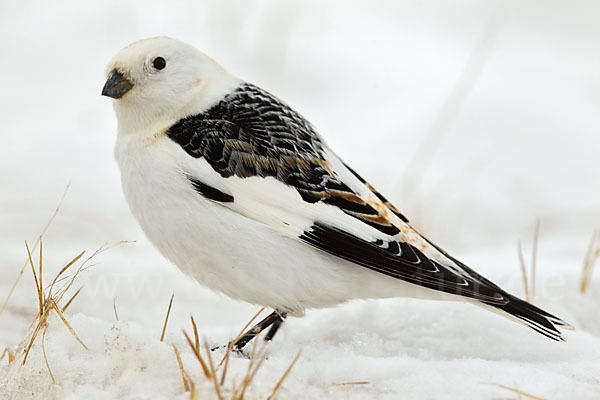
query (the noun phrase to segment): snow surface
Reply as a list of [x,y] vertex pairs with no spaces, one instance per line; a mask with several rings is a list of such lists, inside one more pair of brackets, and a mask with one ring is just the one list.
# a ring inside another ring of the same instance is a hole
[[[419,229],[459,258],[513,293],[523,295],[516,248],[517,239],[523,240],[528,261],[536,218],[541,220],[536,303],[578,327],[564,343],[554,343],[517,324],[471,305],[401,299],[353,302],[334,309],[309,311],[303,319],[290,318],[268,348],[269,354],[247,398],[265,398],[300,349],[301,357],[281,389],[279,398],[373,398],[482,399],[518,397],[494,384],[511,386],[540,397],[554,399],[594,399],[600,397],[600,280],[597,273],[586,295],[577,291],[583,256],[593,230],[600,228],[600,112],[600,4],[595,1],[442,1],[410,2],[286,1],[123,2],[109,1],[93,3],[70,0],[62,2],[0,2],[0,117],[2,121],[0,155],[0,300],[4,299],[26,257],[23,240],[34,242],[69,181],[71,186],[61,211],[44,239],[45,282],[82,249],[92,252],[103,244],[130,241],[102,254],[78,282],[85,288],[66,313],[71,325],[90,349],[86,352],[56,318],[51,319],[44,346],[57,383],[52,385],[38,343],[24,366],[2,362],[0,369],[0,398],[187,399],[171,344],[176,344],[202,398],[215,398],[180,330],[191,331],[188,315],[193,314],[209,344],[225,344],[258,309],[204,290],[166,262],[147,242],[125,205],[112,152],[117,124],[108,100],[100,97],[106,62],[123,46],[144,36],[169,35],[196,45],[236,74],[277,94],[309,118],[342,157],[405,212]],[[18,346],[36,312],[36,296],[28,270],[0,320],[0,350]],[[165,342],[158,342],[168,301],[172,292],[176,293]],[[233,358],[228,376],[240,382],[249,360]],[[419,173],[412,182],[406,175],[416,169]],[[369,382],[363,385],[338,385],[349,382]]]

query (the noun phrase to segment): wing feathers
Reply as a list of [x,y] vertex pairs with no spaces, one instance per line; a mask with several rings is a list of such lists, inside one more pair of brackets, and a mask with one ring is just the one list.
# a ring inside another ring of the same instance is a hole
[[[386,235],[396,235],[401,231],[394,224],[395,213],[375,190],[369,199],[352,189],[344,181],[345,166],[334,156],[330,157],[320,137],[304,118],[273,96],[251,84],[243,84],[214,106],[202,113],[184,118],[168,129],[167,136],[182,147],[192,158],[203,158],[224,178],[235,176],[242,178],[255,177],[273,177],[285,184],[296,189],[304,201],[311,203],[323,202],[339,209],[369,226]],[[362,182],[360,186],[366,189],[364,181],[356,173],[352,172]],[[343,166],[336,172],[332,163]]]
[[234,197],[227,193],[221,191],[205,183],[191,175],[186,173],[185,175],[196,191],[197,192],[207,198],[214,201],[228,203],[234,202]]
[[408,223],[409,221],[399,210],[382,195],[370,184],[363,178],[354,170],[347,165],[347,164],[342,162],[345,168],[350,172],[360,181],[388,208],[398,217],[404,222]]
[[301,235],[300,239],[313,246],[326,252],[368,268],[405,281],[432,289],[463,296],[485,302],[489,304],[503,304],[507,301],[499,289],[460,275],[429,258],[416,248],[406,243],[400,242],[401,253],[396,255],[382,249],[377,242],[369,242],[336,228],[316,222],[310,229]]

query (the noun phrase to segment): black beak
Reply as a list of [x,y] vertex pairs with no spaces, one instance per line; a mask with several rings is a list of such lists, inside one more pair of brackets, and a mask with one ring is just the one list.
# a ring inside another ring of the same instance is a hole
[[122,73],[115,69],[113,69],[110,73],[101,93],[103,96],[107,96],[116,99],[120,98],[131,89],[134,85],[130,81],[125,78]]

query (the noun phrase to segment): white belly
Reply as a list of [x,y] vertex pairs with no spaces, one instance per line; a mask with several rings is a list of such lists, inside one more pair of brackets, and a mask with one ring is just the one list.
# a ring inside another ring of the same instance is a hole
[[[181,157],[187,157],[181,148],[164,136],[149,146],[131,137],[119,137],[115,154],[121,170],[123,190],[130,207],[148,238],[164,256],[203,285],[237,299],[293,313],[300,313],[307,308],[332,306],[354,298],[412,297],[435,298],[437,293],[372,271],[317,250],[292,237],[229,209],[220,203],[207,199],[195,191],[183,173],[185,167]],[[438,297],[447,299],[446,294]]]

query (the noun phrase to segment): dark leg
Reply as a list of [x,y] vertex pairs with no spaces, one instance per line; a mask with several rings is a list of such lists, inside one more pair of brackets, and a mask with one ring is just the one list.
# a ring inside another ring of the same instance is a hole
[[272,326],[267,335],[266,340],[271,340],[274,335],[283,321],[283,317],[284,319],[286,314],[275,311],[269,315],[261,321],[251,328],[238,339],[235,343],[233,347],[236,351],[242,350],[244,346],[263,331],[269,327]]
[[265,337],[265,341],[271,341],[284,321],[287,315],[286,313],[283,313],[279,314],[280,318],[273,323],[271,327],[267,333]]

